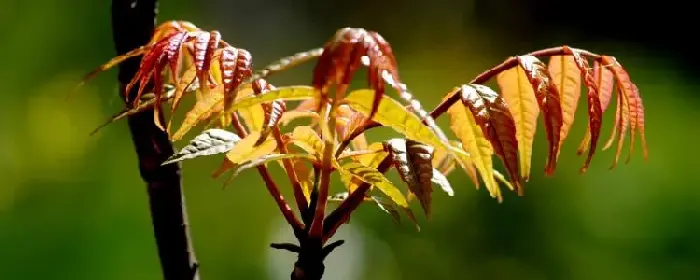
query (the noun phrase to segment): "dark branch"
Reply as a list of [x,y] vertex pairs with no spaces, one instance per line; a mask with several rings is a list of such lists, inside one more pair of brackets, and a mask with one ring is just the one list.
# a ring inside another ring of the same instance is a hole
[[338,240],[326,246],[322,249],[322,258],[324,259],[334,250],[345,243],[345,241],[343,240]]
[[280,250],[284,250],[296,253],[299,253],[301,250],[301,248],[297,245],[289,243],[271,243],[270,246],[271,248]]
[[[140,175],[146,183],[154,232],[163,275],[165,280],[180,279],[199,279],[196,258],[190,242],[187,224],[187,218],[182,191],[179,165],[175,164],[161,166],[161,163],[173,154],[173,148],[166,133],[157,128],[154,123],[153,108],[128,117],[128,124],[139,162]],[[154,31],[157,11],[157,0],[138,1],[134,0],[112,0],[112,20],[113,38],[117,54],[120,55],[147,43]],[[120,64],[118,78],[122,95],[126,100],[130,100],[136,95],[136,89],[128,93],[124,92],[125,86],[137,72],[141,57],[135,57]]]

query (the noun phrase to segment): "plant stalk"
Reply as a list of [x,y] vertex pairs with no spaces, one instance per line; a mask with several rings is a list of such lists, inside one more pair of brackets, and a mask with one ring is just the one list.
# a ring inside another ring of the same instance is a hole
[[323,231],[323,223],[329,190],[330,184],[330,176],[332,171],[336,145],[336,109],[339,92],[344,92],[347,88],[347,84],[336,89],[336,98],[332,99],[329,106],[325,106],[323,101],[319,104],[323,104],[321,108],[321,123],[322,137],[324,144],[322,159],[321,173],[318,194],[318,200],[315,208],[315,212],[313,220],[310,226],[309,235],[311,237],[321,239]]

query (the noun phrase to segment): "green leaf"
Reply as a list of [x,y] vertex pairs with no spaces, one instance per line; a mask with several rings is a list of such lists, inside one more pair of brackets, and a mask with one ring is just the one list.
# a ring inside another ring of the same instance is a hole
[[231,132],[221,129],[210,129],[203,132],[192,140],[181,150],[166,160],[163,164],[164,165],[198,157],[225,153],[231,150],[241,139],[239,136]]

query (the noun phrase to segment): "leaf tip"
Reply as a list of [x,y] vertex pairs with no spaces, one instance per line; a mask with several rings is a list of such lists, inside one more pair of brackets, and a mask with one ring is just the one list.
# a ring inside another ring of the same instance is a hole
[[162,163],[161,166],[165,166],[176,162],[179,160],[175,157],[177,155],[174,155],[172,156]]
[[545,175],[549,177],[553,176],[555,172],[556,168],[556,161],[551,161],[553,162],[549,162],[545,168]]
[[587,165],[585,166],[584,166],[579,169],[579,173],[582,174],[583,174],[587,171],[588,167]]

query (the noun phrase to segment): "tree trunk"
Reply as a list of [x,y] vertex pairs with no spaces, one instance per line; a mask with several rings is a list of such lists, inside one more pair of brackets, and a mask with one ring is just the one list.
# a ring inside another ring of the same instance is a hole
[[[182,191],[179,165],[175,164],[161,166],[161,163],[173,154],[173,148],[166,133],[155,126],[152,109],[128,117],[128,124],[135,149],[138,156],[140,174],[147,186],[153,229],[163,275],[165,280],[198,279],[198,266],[190,240],[187,224],[187,216]],[[145,44],[150,40],[156,24],[157,0],[112,0],[112,26],[114,43],[118,56]],[[128,96],[129,102],[135,96],[138,86],[130,92],[125,92],[125,86],[137,72],[141,57],[134,57],[120,64],[118,78],[122,97]]]

